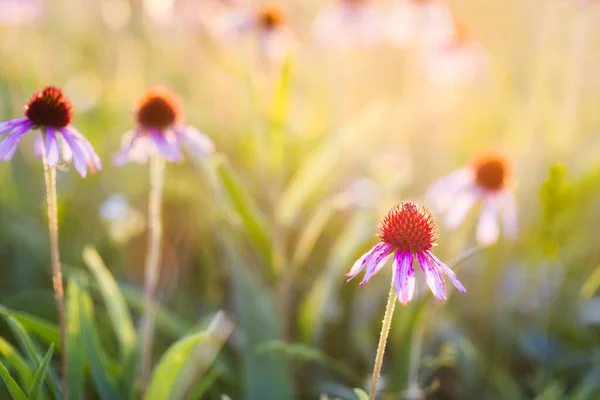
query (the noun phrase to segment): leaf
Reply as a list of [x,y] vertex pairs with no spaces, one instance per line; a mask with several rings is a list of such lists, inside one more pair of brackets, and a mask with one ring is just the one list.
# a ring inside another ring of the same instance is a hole
[[10,364],[15,370],[19,376],[22,384],[25,387],[29,387],[33,380],[33,373],[31,369],[27,363],[15,348],[3,338],[0,336],[0,353],[7,359]]
[[355,388],[354,391],[354,392],[357,396],[359,400],[369,400],[369,396],[368,395],[364,390],[359,388]]
[[2,362],[0,362],[0,374],[6,385],[11,394],[12,398],[15,400],[27,400],[25,395],[16,382],[12,377]]
[[269,147],[269,163],[271,172],[274,176],[281,175],[285,167],[285,158],[286,136],[287,130],[285,126],[289,107],[289,102],[291,85],[292,65],[292,61],[289,57],[282,66],[280,75],[276,85],[270,112]]
[[[27,331],[21,322],[14,318],[11,313],[7,312],[5,308],[0,311],[6,320],[11,330],[19,343],[21,348],[26,354],[28,358],[36,369],[39,368],[42,359],[39,352],[33,342]],[[49,373],[46,382],[56,399],[62,399],[63,397],[59,380],[53,373]]]
[[225,161],[223,159],[217,166],[217,173],[230,200],[236,212],[241,219],[249,239],[254,245],[256,249],[266,262],[270,262],[271,258],[272,241],[267,226],[265,217],[260,212],[235,175],[233,171]]
[[70,279],[67,289],[66,306],[67,341],[68,345],[67,360],[67,374],[68,394],[70,398],[79,399],[83,398],[85,362],[85,352],[80,317],[80,288],[76,279]]
[[125,300],[112,275],[103,262],[96,250],[91,247],[86,247],[83,253],[83,257],[86,264],[94,275],[98,284],[107,308],[109,318],[113,326],[120,348],[120,356],[122,362],[126,362],[130,357],[136,344],[136,333]]
[[[55,345],[51,344],[34,377],[34,379],[28,393],[28,400],[37,400],[41,390],[42,385],[46,376],[48,372],[49,363],[53,354]],[[81,397],[73,397],[74,398],[78,399]]]
[[61,350],[60,332],[58,326],[35,316],[25,313],[11,310],[1,305],[0,306],[0,314],[9,314],[23,325],[27,331],[34,334],[48,344],[54,344],[57,351]]
[[79,292],[80,321],[83,334],[84,344],[87,354],[87,358],[90,364],[93,380],[98,393],[102,399],[109,400],[115,400],[120,398],[117,390],[114,377],[112,375],[106,355],[101,347],[93,318],[94,312],[93,304],[89,293],[82,287],[81,282],[78,282]]
[[174,385],[185,364],[195,348],[200,342],[206,340],[207,336],[206,332],[200,332],[181,339],[172,345],[163,356],[154,369],[145,399],[148,400],[167,400],[170,394],[174,389]]
[[589,299],[593,296],[600,286],[600,265],[598,265],[584,283],[581,289],[581,294],[583,298]]

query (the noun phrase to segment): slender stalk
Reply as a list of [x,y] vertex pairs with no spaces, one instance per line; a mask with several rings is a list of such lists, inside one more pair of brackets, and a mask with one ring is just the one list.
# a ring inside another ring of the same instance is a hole
[[369,395],[369,400],[373,400],[375,399],[377,384],[379,380],[387,340],[391,325],[393,313],[395,307],[396,299],[394,291],[394,280],[392,279],[390,290],[386,307],[378,346],[371,383]]
[[162,234],[162,218],[161,213],[165,163],[159,155],[155,155],[151,158],[150,167],[149,223],[149,242],[145,270],[144,301],[144,306],[141,324],[141,381],[142,387],[145,387],[149,378],[151,367],[151,354],[153,338],[154,324],[154,297],[158,282],[160,253]]
[[59,320],[61,347],[62,386],[64,398],[68,399],[67,386],[67,349],[63,282],[62,275],[59,249],[58,226],[56,184],[56,170],[48,165],[45,148],[42,149],[47,204],[48,223],[49,230],[51,259],[52,279],[59,316]]

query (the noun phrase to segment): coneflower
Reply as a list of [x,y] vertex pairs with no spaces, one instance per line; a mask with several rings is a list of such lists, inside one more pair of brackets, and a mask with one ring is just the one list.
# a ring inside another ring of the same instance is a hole
[[0,123],[0,135],[9,132],[0,145],[0,160],[9,161],[14,156],[21,138],[27,133],[33,130],[39,131],[34,147],[34,152],[42,158],[44,169],[49,227],[51,262],[53,286],[59,314],[59,322],[61,339],[63,379],[63,392],[67,399],[66,372],[67,350],[63,284],[59,248],[57,206],[56,183],[56,167],[61,152],[64,162],[72,161],[77,171],[82,177],[86,176],[88,168],[93,172],[102,168],[100,160],[90,143],[83,136],[80,132],[70,125],[73,117],[71,104],[61,90],[55,87],[49,86],[33,94],[24,108],[24,118],[15,119]]
[[441,301],[446,300],[446,289],[444,279],[444,274],[448,276],[455,287],[464,294],[466,290],[453,271],[434,255],[431,250],[437,238],[437,227],[431,216],[430,212],[423,206],[411,201],[405,201],[393,207],[382,220],[380,227],[381,232],[379,236],[381,241],[359,259],[346,275],[350,281],[365,269],[365,275],[360,284],[365,284],[386,265],[389,259],[393,257],[393,276],[381,332],[372,379],[369,398],[374,399],[381,369],[388,334],[391,326],[392,316],[395,304],[395,296],[404,305],[411,301],[414,295],[416,278],[413,265],[416,258],[425,277],[426,282],[436,298]]

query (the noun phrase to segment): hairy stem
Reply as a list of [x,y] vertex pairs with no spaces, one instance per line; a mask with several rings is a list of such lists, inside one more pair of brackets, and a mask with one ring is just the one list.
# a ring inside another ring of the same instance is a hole
[[393,313],[395,307],[396,299],[394,292],[393,278],[390,289],[390,290],[386,307],[378,346],[371,383],[369,395],[369,400],[374,400],[376,394],[377,384],[379,380],[381,369],[382,367],[386,344],[391,325]]
[[162,234],[162,218],[161,213],[165,166],[164,161],[159,155],[154,155],[151,160],[150,167],[149,223],[149,242],[145,270],[144,301],[144,306],[141,324],[141,381],[142,387],[145,387],[149,378],[151,367],[151,354],[153,338],[154,324],[154,297],[158,282],[160,253]]
[[62,386],[64,398],[68,398],[67,389],[67,348],[63,281],[61,269],[59,246],[57,209],[56,180],[56,170],[48,165],[45,148],[42,149],[47,204],[47,209],[50,245],[51,259],[52,279],[59,316],[59,321],[61,344],[61,350]]

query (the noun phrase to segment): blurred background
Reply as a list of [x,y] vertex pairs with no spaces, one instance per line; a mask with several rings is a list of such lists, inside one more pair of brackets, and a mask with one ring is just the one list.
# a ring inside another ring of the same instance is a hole
[[[590,0],[447,0],[357,0],[254,2],[227,0],[0,0],[0,121],[19,117],[30,94],[47,85],[60,86],[74,103],[74,124],[93,144],[104,163],[104,170],[83,180],[66,164],[58,172],[60,247],[65,275],[89,276],[81,253],[86,246],[94,247],[117,281],[136,322],[140,314],[147,235],[148,167],[110,165],[124,133],[133,127],[136,101],[154,84],[166,84],[182,97],[186,121],[215,140],[217,152],[207,160],[193,157],[167,167],[163,211],[164,237],[159,288],[155,358],[171,344],[225,309],[236,328],[211,368],[194,380],[187,398],[230,399],[356,399],[353,388],[368,387],[391,275],[389,266],[363,287],[343,277],[357,258],[377,242],[378,223],[393,204],[408,199],[424,202],[424,194],[433,181],[464,165],[482,150],[501,149],[512,158],[519,215],[519,237],[482,250],[475,242],[476,211],[453,233],[441,226],[436,256],[455,265],[468,294],[450,292],[447,304],[435,302],[419,275],[416,298],[408,306],[397,305],[385,358],[380,393],[381,399],[600,399],[600,299],[594,295],[600,285],[600,249],[597,231],[600,220],[600,4]],[[58,319],[52,292],[42,164],[33,154],[33,135],[27,135],[11,163],[0,164],[0,305],[56,324]],[[116,357],[116,343],[101,296],[90,279],[98,334],[109,358]],[[91,379],[86,380],[86,399],[99,398]],[[3,323],[0,331],[9,343],[15,340]],[[0,398],[9,398],[2,385]]]

